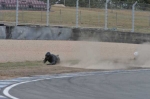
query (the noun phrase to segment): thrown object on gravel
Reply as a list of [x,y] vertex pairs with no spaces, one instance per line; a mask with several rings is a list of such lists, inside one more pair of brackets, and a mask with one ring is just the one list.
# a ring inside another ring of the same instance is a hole
[[136,59],[139,55],[139,54],[136,50],[134,53],[134,59]]

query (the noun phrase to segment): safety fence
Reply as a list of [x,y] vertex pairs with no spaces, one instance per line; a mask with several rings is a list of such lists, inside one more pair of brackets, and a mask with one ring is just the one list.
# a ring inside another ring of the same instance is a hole
[[106,29],[104,30],[121,31],[139,32],[146,33],[150,33],[150,5],[146,4],[141,4],[137,2],[128,3],[126,2],[114,2],[107,0],[103,0],[96,2],[92,2],[89,0],[86,1],[86,3],[82,3],[81,4],[79,0],[74,0],[74,3],[71,4],[66,2],[71,2],[68,0],[64,0],[64,2],[59,4],[54,4],[57,2],[53,2],[49,0],[47,0],[47,2],[36,0],[10,0],[9,2],[5,2],[9,0],[0,0],[0,22],[1,24],[22,25],[38,25],[55,26],[53,25],[59,26],[80,27],[101,28]]

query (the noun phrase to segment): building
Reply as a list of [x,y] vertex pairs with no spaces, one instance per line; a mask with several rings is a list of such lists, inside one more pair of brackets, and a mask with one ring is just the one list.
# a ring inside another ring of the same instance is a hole
[[[19,0],[19,9],[26,9],[37,10],[46,9],[47,7],[46,8],[47,4],[43,1],[37,0]],[[0,0],[0,8],[3,9],[7,9],[5,10],[10,9],[15,9],[16,8],[17,0]]]

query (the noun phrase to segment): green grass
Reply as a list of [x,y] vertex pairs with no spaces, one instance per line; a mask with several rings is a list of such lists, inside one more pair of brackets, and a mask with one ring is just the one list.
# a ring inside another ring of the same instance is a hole
[[79,64],[80,60],[69,60],[67,61],[64,62],[71,64],[69,65],[75,65]]
[[[79,8],[79,26],[84,27],[95,27],[99,28],[100,27],[104,27],[105,19],[105,13],[104,9],[99,9]],[[50,24],[53,25],[62,25],[71,26],[75,26],[76,18],[76,8],[67,7],[63,8],[59,7],[52,7],[52,11],[50,13]],[[112,9],[114,10],[108,10],[108,28],[117,28],[126,29],[130,31],[131,31],[132,25],[132,17],[131,10],[118,10]],[[46,26],[46,11],[20,11],[19,14],[19,24],[31,23],[32,24],[45,24]],[[135,32],[137,32],[150,33],[150,19],[149,12],[145,11],[135,11]],[[15,22],[15,11],[3,10],[1,10],[0,13],[0,21]]]
[[41,66],[44,64],[40,61],[32,61],[34,62],[30,61],[25,61],[27,62],[10,62],[4,63],[0,63],[0,70],[8,69],[12,69],[23,68],[31,68],[34,67],[32,68],[36,67]]

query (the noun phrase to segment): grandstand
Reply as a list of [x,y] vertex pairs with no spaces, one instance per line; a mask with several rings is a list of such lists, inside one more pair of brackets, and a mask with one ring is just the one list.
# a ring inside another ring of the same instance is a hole
[[[38,0],[19,0],[19,8],[24,9],[31,9],[35,10],[42,9],[46,9],[46,3],[42,1]],[[16,1],[18,0],[0,0],[0,8],[3,9],[12,9],[16,8]]]

